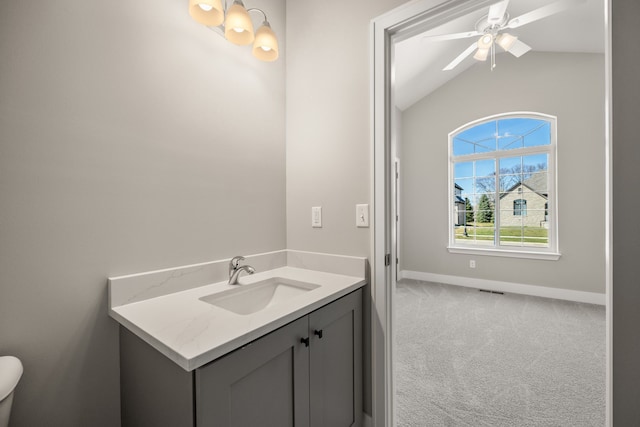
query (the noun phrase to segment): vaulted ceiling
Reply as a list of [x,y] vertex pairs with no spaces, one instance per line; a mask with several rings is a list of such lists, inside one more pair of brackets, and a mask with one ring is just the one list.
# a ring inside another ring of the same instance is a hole
[[[395,44],[395,62],[394,93],[396,106],[402,110],[406,109],[477,62],[471,54],[450,72],[441,70],[467,48],[479,37],[453,40],[430,40],[427,36],[471,31],[475,29],[476,22],[488,13],[488,6],[469,14],[455,19],[445,24]],[[605,43],[604,34],[604,0],[584,0],[570,8],[553,15],[508,31],[536,51],[541,52],[565,52],[604,53]],[[533,10],[554,3],[558,0],[510,0],[507,11],[511,19]],[[499,68],[501,55],[510,55],[497,47],[496,63]],[[490,66],[487,60],[486,67]]]

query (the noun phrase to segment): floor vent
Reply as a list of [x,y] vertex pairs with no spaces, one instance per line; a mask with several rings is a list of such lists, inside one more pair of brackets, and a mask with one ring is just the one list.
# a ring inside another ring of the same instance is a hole
[[504,295],[504,292],[488,290],[483,289],[479,289],[480,292],[491,293],[495,294]]

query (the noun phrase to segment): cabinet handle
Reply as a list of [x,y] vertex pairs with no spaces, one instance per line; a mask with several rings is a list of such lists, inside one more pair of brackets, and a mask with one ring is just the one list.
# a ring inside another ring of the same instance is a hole
[[305,337],[307,338],[301,338],[301,343],[305,344],[305,347],[309,347],[310,340],[309,337]]
[[322,339],[323,335],[323,330],[314,330],[314,334],[320,339]]

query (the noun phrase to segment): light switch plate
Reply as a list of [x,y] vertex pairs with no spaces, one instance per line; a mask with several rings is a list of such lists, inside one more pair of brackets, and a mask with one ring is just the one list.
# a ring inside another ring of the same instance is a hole
[[312,227],[315,228],[321,228],[322,226],[322,207],[312,207]]
[[369,227],[369,204],[356,204],[356,227]]

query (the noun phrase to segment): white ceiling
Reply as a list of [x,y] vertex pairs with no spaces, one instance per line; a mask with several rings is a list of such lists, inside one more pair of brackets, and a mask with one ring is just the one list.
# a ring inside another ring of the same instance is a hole
[[[395,44],[395,58],[394,93],[396,106],[402,110],[407,108],[477,62],[471,55],[451,71],[441,71],[445,66],[472,44],[475,38],[443,41],[435,41],[424,39],[425,35],[456,33],[474,30],[476,22],[488,12],[488,6],[477,11]],[[604,0],[585,0],[581,4],[556,14],[512,30],[507,31],[532,47],[532,51],[561,52],[604,53]],[[511,0],[507,10],[511,19],[522,14],[554,2],[556,0]],[[497,67],[500,67],[500,56],[507,53],[500,53],[496,58]]]

